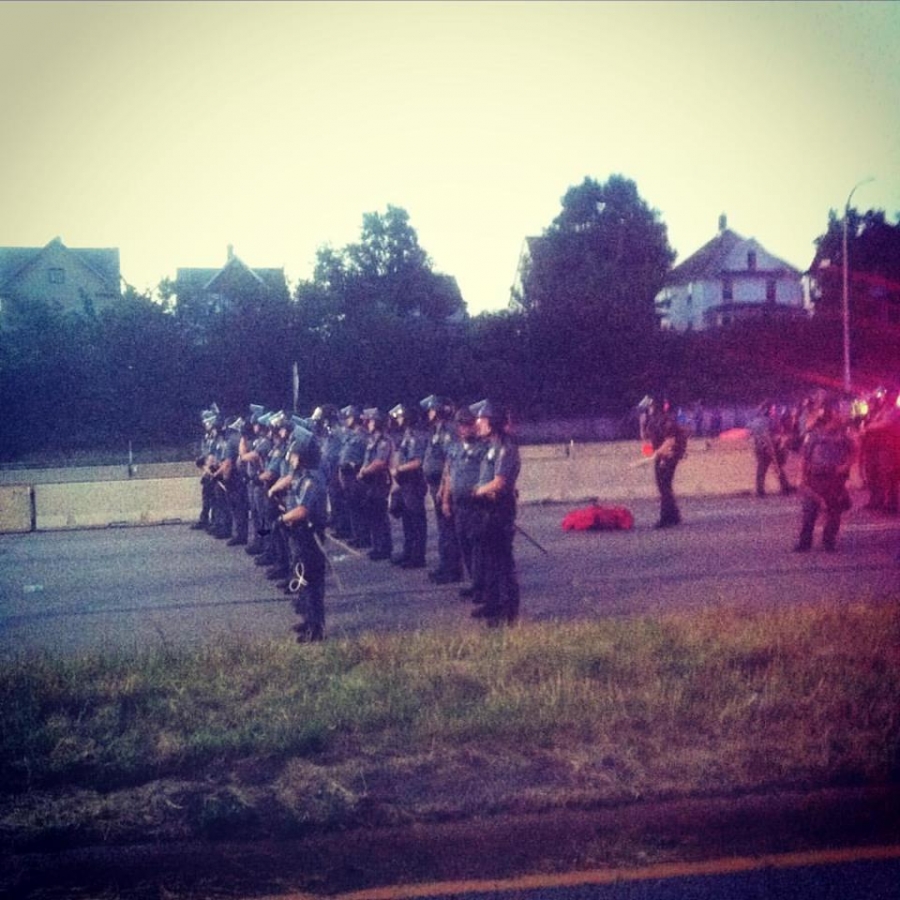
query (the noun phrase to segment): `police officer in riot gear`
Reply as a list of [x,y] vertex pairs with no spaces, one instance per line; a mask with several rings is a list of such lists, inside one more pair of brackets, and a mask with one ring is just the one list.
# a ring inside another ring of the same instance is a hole
[[263,551],[262,533],[265,529],[265,489],[260,477],[264,469],[272,445],[268,433],[268,417],[262,405],[250,404],[250,420],[251,434],[241,440],[240,459],[245,470],[252,539],[246,549],[248,555],[260,555]]
[[822,534],[822,547],[827,551],[835,551],[842,513],[850,507],[850,498],[846,486],[856,449],[846,427],[833,403],[825,402],[808,432],[802,448],[802,518],[800,534],[794,549],[797,553],[811,550],[815,525],[820,512],[824,513],[824,524]]
[[294,627],[298,642],[315,642],[324,639],[325,619],[324,599],[325,593],[326,559],[320,544],[324,531],[327,514],[327,489],[324,476],[320,469],[320,447],[314,434],[303,425],[296,425],[287,451],[291,482],[285,497],[285,511],[279,517],[276,524],[285,533],[289,548],[292,579],[288,585],[293,597],[295,611],[304,618]]
[[269,458],[266,481],[267,517],[271,525],[269,545],[265,553],[256,559],[258,565],[268,565],[267,576],[271,581],[289,577],[289,551],[283,530],[273,527],[278,517],[284,510],[284,495],[290,485],[290,466],[287,457],[287,449],[293,428],[292,422],[282,409],[272,416],[271,424],[275,435],[273,448]]
[[[371,548],[371,534],[365,514],[364,487],[357,477],[366,455],[367,437],[359,407],[351,404],[339,410],[344,424],[341,434],[340,451],[338,457],[338,476],[343,498],[337,509],[341,514],[334,524],[336,537],[341,538],[349,537],[349,544],[359,549]],[[346,519],[342,514],[346,509]]]
[[478,555],[478,544],[480,517],[473,495],[478,484],[481,464],[487,445],[476,436],[475,417],[468,407],[463,406],[455,413],[456,437],[448,446],[444,476],[439,495],[443,516],[453,527],[460,560],[469,578],[469,584],[460,590],[460,595],[478,601],[481,597],[482,578]]
[[[321,452],[321,471],[326,483],[328,498],[328,523],[337,538],[346,538],[350,536],[346,527],[347,511],[341,508],[344,503],[344,497],[339,478],[339,461],[342,441],[337,408],[332,404],[324,404],[316,407],[310,417]],[[338,527],[338,523],[344,524],[345,531]]]
[[650,443],[654,454],[654,474],[660,498],[660,515],[655,527],[664,528],[678,525],[681,521],[681,515],[674,493],[673,484],[675,472],[687,449],[687,436],[672,411],[668,400],[646,397],[641,402],[641,437]]
[[444,501],[441,490],[450,449],[456,440],[456,436],[449,420],[452,414],[451,403],[433,394],[420,400],[420,406],[427,417],[430,433],[422,464],[423,472],[434,508],[437,533],[438,565],[436,569],[429,573],[429,578],[439,584],[457,582],[462,579],[462,566],[459,546],[452,514],[444,512]]
[[201,487],[201,510],[198,520],[190,526],[192,530],[209,530],[211,522],[211,513],[213,501],[215,457],[215,449],[220,418],[219,407],[214,402],[209,408],[202,411],[201,416],[204,432],[196,465],[201,471],[200,483]]
[[506,430],[506,417],[501,409],[488,398],[469,407],[475,417],[477,434],[485,443],[485,451],[481,463],[477,485],[471,494],[480,516],[476,539],[483,603],[471,614],[477,618],[485,618],[490,626],[514,623],[518,618],[520,602],[519,587],[513,552],[517,498],[516,484],[520,469],[519,449]]
[[362,487],[363,494],[362,503],[364,520],[371,536],[372,547],[368,555],[373,562],[391,558],[393,545],[390,520],[388,514],[388,500],[391,484],[390,468],[394,451],[393,445],[385,430],[387,423],[387,415],[377,408],[369,408],[363,411],[362,417],[369,433],[362,465],[356,477]]
[[417,427],[415,409],[401,403],[393,407],[389,413],[400,433],[396,449],[396,465],[392,471],[395,486],[391,489],[400,497],[400,516],[403,534],[403,546],[400,553],[392,557],[391,562],[404,568],[424,568],[426,563],[427,523],[425,504],[427,488],[423,471],[423,464],[427,443],[427,434]]
[[788,444],[791,436],[785,425],[784,416],[780,415],[777,406],[770,401],[764,401],[757,409],[749,424],[749,429],[752,437],[756,462],[755,489],[758,497],[766,496],[765,483],[767,472],[770,467],[774,468],[778,479],[781,493],[785,495],[793,493],[794,489],[787,478],[784,468],[788,457]]

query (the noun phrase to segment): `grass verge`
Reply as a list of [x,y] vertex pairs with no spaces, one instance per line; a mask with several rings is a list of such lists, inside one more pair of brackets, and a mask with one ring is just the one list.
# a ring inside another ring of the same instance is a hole
[[757,613],[727,609],[650,618],[522,626],[508,631],[467,630],[372,636],[299,648],[293,643],[236,641],[199,650],[159,648],[135,654],[107,654],[68,658],[29,655],[0,669],[0,836],[10,849],[49,849],[95,843],[230,837],[285,837],[344,827],[448,820],[501,813],[793,788],[890,783],[900,771],[900,611],[891,603],[823,601],[820,605]]

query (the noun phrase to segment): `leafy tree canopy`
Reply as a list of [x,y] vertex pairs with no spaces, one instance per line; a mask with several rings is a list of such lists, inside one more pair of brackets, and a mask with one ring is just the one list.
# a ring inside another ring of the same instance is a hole
[[634,182],[620,175],[613,175],[603,185],[590,177],[568,190],[562,199],[562,209],[541,238],[532,242],[531,262],[523,280],[522,306],[527,312],[558,313],[566,318],[592,322],[599,329],[651,332],[655,325],[654,299],[675,257],[668,242],[667,231],[658,214],[642,200]]
[[[847,243],[849,282],[851,301],[870,287],[877,291],[890,292],[900,296],[900,215],[894,225],[888,221],[883,210],[869,210],[863,214],[854,208],[847,210]],[[815,299],[818,312],[835,312],[841,308],[844,259],[843,243],[844,217],[831,209],[826,231],[815,240],[816,253],[811,269],[815,277]]]
[[417,234],[410,224],[408,213],[402,208],[389,205],[385,213],[364,213],[360,240],[340,250],[325,246],[318,251],[312,284],[303,284],[297,292],[298,300],[310,295],[310,286],[331,296],[333,309],[343,315],[356,316],[363,310],[379,309],[383,312],[403,317],[420,316],[439,321],[464,312],[464,303],[454,278],[434,272],[431,259],[419,244]]

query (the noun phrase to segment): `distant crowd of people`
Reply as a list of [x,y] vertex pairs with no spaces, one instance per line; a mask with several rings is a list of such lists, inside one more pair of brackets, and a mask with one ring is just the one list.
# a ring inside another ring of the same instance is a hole
[[[896,515],[900,490],[900,396],[896,389],[881,388],[842,411],[840,402],[820,390],[792,407],[766,400],[757,407],[748,424],[756,461],[754,487],[757,497],[765,497],[768,472],[775,472],[782,495],[801,493],[801,524],[794,551],[810,551],[817,521],[822,520],[822,547],[828,551],[836,550],[842,515],[852,505],[847,485],[852,465],[856,463],[869,497],[866,508]],[[661,507],[657,527],[670,527],[682,521],[673,490],[674,471],[686,452],[688,433],[707,433],[701,416],[689,424],[682,412],[672,409],[667,400],[647,397],[639,404],[641,436],[652,448]],[[792,484],[786,472],[789,454],[798,453],[800,463],[799,484]],[[721,431],[721,419],[715,422],[716,433]]]
[[[215,404],[202,412],[203,446],[196,462],[201,471],[201,514],[192,528],[206,531],[233,547],[242,547],[292,599],[300,620],[295,627],[298,642],[321,641],[325,634],[326,539],[357,553],[366,553],[371,562],[388,561],[403,569],[425,569],[428,526],[426,498],[431,497],[437,534],[438,564],[428,575],[437,584],[464,582],[459,593],[476,604],[472,615],[492,626],[515,623],[519,612],[519,588],[513,552],[520,461],[518,448],[506,429],[506,412],[489,399],[460,407],[434,394],[414,405],[398,404],[388,412],[375,408],[319,406],[306,418],[252,404],[246,414],[225,418]],[[391,516],[402,524],[402,547],[395,554]]]

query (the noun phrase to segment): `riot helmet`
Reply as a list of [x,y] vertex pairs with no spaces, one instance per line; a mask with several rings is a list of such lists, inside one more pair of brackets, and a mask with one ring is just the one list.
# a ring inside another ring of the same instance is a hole
[[318,440],[313,432],[303,425],[297,425],[293,430],[292,439],[287,448],[288,457],[296,455],[298,459],[298,466],[302,468],[315,468],[320,464],[321,455]]
[[372,423],[379,429],[383,428],[387,420],[386,414],[377,407],[373,407],[362,410],[361,420],[367,424]]

